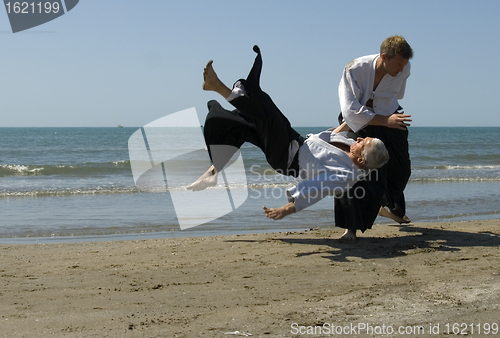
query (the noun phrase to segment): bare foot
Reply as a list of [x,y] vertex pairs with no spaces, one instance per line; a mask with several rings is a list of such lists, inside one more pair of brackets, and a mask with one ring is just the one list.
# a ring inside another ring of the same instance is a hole
[[271,208],[263,207],[265,214],[266,217],[271,218],[275,220],[278,220],[283,218],[290,214],[297,212],[293,203],[289,203],[279,208]]
[[203,90],[210,91],[214,91],[226,98],[231,94],[231,90],[219,79],[213,68],[213,62],[214,61],[210,60],[205,67],[203,73],[204,81],[202,86]]
[[357,240],[356,231],[356,229],[346,229],[344,233],[339,239],[339,240],[344,241],[353,241]]
[[394,214],[388,210],[384,207],[381,207],[379,211],[379,215],[385,217],[389,218],[399,223],[400,224],[406,224],[411,222],[411,221],[406,215],[402,218]]
[[204,174],[193,183],[186,188],[189,190],[196,191],[200,191],[213,186],[217,185],[218,173],[212,165]]
[[213,68],[212,63],[213,65],[213,60],[209,60],[207,64],[204,69],[203,74],[204,81],[202,86],[203,90],[209,91],[212,90],[215,85],[216,80],[218,80],[218,78]]

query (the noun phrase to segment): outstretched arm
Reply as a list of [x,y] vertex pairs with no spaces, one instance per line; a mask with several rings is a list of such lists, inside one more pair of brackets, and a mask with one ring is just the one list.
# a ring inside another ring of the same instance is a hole
[[350,129],[346,122],[344,121],[341,125],[335,128],[331,128],[327,130],[329,131],[333,131],[333,133],[339,133],[347,131],[351,130]]
[[275,220],[278,220],[283,218],[291,214],[296,212],[296,210],[293,202],[291,202],[278,208],[271,208],[263,207],[265,214],[266,217],[271,218]]

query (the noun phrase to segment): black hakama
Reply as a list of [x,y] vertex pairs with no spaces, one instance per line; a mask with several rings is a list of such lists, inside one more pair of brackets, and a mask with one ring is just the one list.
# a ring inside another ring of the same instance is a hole
[[[348,135],[354,139],[358,137],[372,137],[382,139],[390,155],[388,163],[378,170],[373,170],[364,180],[357,183],[354,187],[356,194],[346,194],[341,198],[335,200],[335,225],[347,229],[358,229],[364,231],[371,228],[377,216],[381,206],[388,207],[392,213],[402,218],[406,213],[404,190],[411,174],[411,165],[408,146],[408,130],[402,130],[379,126],[368,126],[355,133],[350,131]],[[364,196],[360,199],[360,192],[364,192]]]
[[[300,147],[304,139],[291,126],[289,121],[281,112],[269,96],[260,87],[260,77],[262,66],[262,58],[258,47],[254,45],[254,50],[257,54],[252,68],[247,78],[239,80],[244,86],[247,95],[238,97],[229,102],[237,109],[231,111],[224,109],[216,100],[208,101],[209,112],[204,125],[204,136],[212,162],[219,172],[228,161],[218,161],[214,157],[218,155],[210,151],[210,145],[229,145],[239,149],[244,142],[249,142],[260,148],[264,152],[266,159],[273,169],[280,173],[297,177],[298,173],[298,157],[296,153],[291,166],[288,167],[288,157],[290,142],[296,140]],[[222,157],[227,158],[227,154]]]

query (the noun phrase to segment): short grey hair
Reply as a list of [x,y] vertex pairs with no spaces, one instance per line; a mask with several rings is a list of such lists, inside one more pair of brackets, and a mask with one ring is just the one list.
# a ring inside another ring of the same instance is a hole
[[389,154],[384,144],[381,140],[377,138],[373,138],[371,143],[369,147],[364,148],[361,154],[365,161],[365,166],[370,169],[377,169],[381,167],[388,162],[389,158]]

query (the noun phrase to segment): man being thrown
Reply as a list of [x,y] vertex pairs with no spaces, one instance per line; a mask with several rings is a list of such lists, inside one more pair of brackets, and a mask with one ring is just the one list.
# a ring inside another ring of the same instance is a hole
[[[261,90],[259,82],[262,65],[262,60],[259,48],[254,45],[254,50],[257,54],[254,64],[247,78],[238,80],[231,91],[217,76],[210,60],[204,70],[203,90],[217,92],[229,101],[236,109],[232,111],[222,108],[218,102],[214,100],[208,102],[209,111],[204,126],[204,136],[213,165],[196,181],[187,188],[191,190],[198,191],[217,184],[218,174],[228,161],[218,159],[219,154],[210,147],[217,145],[226,145],[233,146],[236,152],[244,142],[249,142],[262,149],[270,166],[281,174],[299,177],[304,180],[286,191],[289,203],[279,208],[264,208],[265,216],[274,219],[280,219],[290,214],[301,210],[317,202],[326,196],[343,194],[357,182],[365,177],[369,170],[380,168],[388,161],[388,153],[382,141],[375,138],[358,138],[356,142],[339,133],[348,128],[344,124],[334,129],[310,136],[306,140],[292,128],[289,121],[281,112],[266,93]],[[351,240],[356,238],[356,232],[348,230],[341,238]]]

